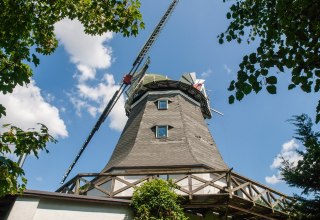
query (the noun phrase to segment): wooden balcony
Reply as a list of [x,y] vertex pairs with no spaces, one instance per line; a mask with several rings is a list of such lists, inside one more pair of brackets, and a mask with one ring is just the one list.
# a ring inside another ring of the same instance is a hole
[[264,185],[244,177],[230,170],[209,170],[207,171],[154,171],[142,172],[144,171],[125,173],[108,173],[104,174],[94,173],[79,174],[57,190],[57,192],[71,194],[101,196],[109,198],[114,198],[130,200],[135,187],[139,186],[145,182],[157,178],[161,178],[167,180],[171,179],[178,187],[175,192],[181,196],[183,206],[186,211],[203,215],[208,212],[213,212],[228,217],[225,219],[232,217],[244,219],[288,219],[286,207],[294,202],[292,198],[285,195]]

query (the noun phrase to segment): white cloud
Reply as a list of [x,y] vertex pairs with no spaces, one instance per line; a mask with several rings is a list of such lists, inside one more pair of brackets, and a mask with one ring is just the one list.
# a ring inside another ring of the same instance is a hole
[[283,153],[288,152],[294,150],[294,151],[299,147],[298,143],[296,143],[295,139],[294,139],[290,140],[290,141],[283,144],[282,147],[282,151]]
[[212,73],[212,69],[208,69],[208,70],[202,73],[201,72],[201,77],[204,78],[208,78]]
[[[298,161],[303,159],[304,158],[295,151],[299,148],[299,144],[295,141],[297,140],[293,139],[283,144],[282,147],[281,151],[276,157],[273,161],[273,162],[270,166],[271,169],[280,169],[282,166],[282,161],[285,160],[289,161],[290,164],[291,162],[294,166],[297,165]],[[277,175],[273,175],[270,177],[268,176],[265,178],[267,183],[274,184],[280,182],[281,178],[281,174],[279,171]]]
[[266,175],[265,180],[268,184],[272,184],[272,185],[283,182],[282,177],[279,171],[275,176],[274,174],[271,176],[267,176]]
[[[78,21],[65,19],[55,25],[55,32],[63,46],[70,55],[70,59],[76,66],[78,71],[76,75],[77,83],[75,90],[71,93],[69,93],[69,97],[76,110],[76,115],[81,116],[83,110],[87,111],[91,116],[96,117],[98,113],[102,113],[105,107],[119,86],[115,84],[114,78],[112,74],[104,74],[102,79],[98,80],[96,78],[97,69],[105,69],[109,68],[113,60],[111,47],[106,46],[106,43],[112,39],[113,34],[109,32],[100,36],[85,35],[83,25]],[[127,119],[125,115],[124,104],[125,101],[123,96],[121,96],[109,116],[110,122],[109,127],[113,129],[121,131]]]
[[14,89],[13,93],[4,95],[0,93],[0,103],[6,107],[6,111],[7,115],[1,119],[1,124],[9,123],[19,127],[23,129],[34,128],[36,125],[36,123],[40,123],[44,124],[49,128],[49,132],[55,137],[67,137],[68,133],[64,122],[60,117],[58,109],[45,101],[40,92],[40,88],[36,86],[35,82],[31,80],[31,83],[27,86],[18,86]]
[[43,181],[43,178],[39,176],[40,177],[36,177],[36,181],[41,182]]
[[96,72],[94,68],[91,68],[85,65],[79,64],[78,63],[77,68],[81,73],[79,77],[79,81],[82,82],[87,80],[94,79],[96,74]]
[[283,165],[281,163],[283,159],[287,160],[295,165],[296,165],[298,161],[302,159],[302,156],[297,153],[296,151],[299,147],[299,146],[295,139],[293,139],[283,144],[282,147],[281,151],[274,160],[270,167],[273,169],[278,168],[279,168]]
[[[102,113],[105,107],[114,94],[119,88],[119,86],[115,84],[114,80],[113,75],[109,74],[105,74],[104,79],[97,85],[93,87],[85,84],[78,84],[78,99],[82,105],[80,108],[86,108],[89,113],[93,116],[95,116],[97,112]],[[125,101],[123,96],[121,96],[110,114],[110,128],[121,131],[124,126],[127,119],[125,115],[124,105]],[[82,103],[93,103],[93,105],[87,104]],[[80,101],[84,99],[86,101]]]
[[111,48],[103,45],[106,42],[112,39],[113,35],[110,31],[102,35],[98,35],[94,36],[85,34],[83,25],[77,20],[64,19],[55,25],[55,33],[60,41],[64,46],[66,50],[71,56],[71,61],[76,64],[80,64],[85,65],[89,67],[96,68],[106,68],[110,67],[111,63],[111,56],[112,52]]
[[228,72],[226,73],[231,74],[232,73],[232,69],[228,66],[225,64],[224,65],[224,69]]

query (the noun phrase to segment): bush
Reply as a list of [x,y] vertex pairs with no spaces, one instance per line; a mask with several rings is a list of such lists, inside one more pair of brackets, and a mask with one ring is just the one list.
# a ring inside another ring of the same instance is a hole
[[183,210],[180,206],[179,202],[181,197],[173,191],[178,187],[171,181],[167,181],[160,179],[155,179],[145,183],[141,186],[136,188],[133,194],[132,201],[132,206],[134,210],[135,216],[135,220],[184,220],[188,219],[184,214]]

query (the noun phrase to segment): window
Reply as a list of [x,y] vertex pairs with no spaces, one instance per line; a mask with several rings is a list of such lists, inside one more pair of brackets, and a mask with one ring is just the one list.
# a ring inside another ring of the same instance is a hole
[[156,126],[156,138],[164,138],[168,137],[168,127],[167,125],[163,125],[161,126]]
[[168,109],[168,100],[158,100],[158,109],[160,110],[164,110]]

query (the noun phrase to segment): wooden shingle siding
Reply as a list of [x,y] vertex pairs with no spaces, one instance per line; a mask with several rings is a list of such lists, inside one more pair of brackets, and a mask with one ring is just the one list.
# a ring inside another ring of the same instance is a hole
[[[134,106],[131,110],[128,121],[109,162],[102,172],[108,172],[112,170],[142,168],[146,169],[151,168],[184,167],[209,167],[215,169],[228,169],[221,156],[211,135],[203,116],[200,105],[179,93],[179,90],[167,91],[167,94],[158,94],[154,91],[138,102]],[[156,138],[155,131],[155,127],[161,125],[169,125],[168,138]],[[159,110],[157,107],[157,99],[166,99],[170,100],[169,106],[167,110]]]

